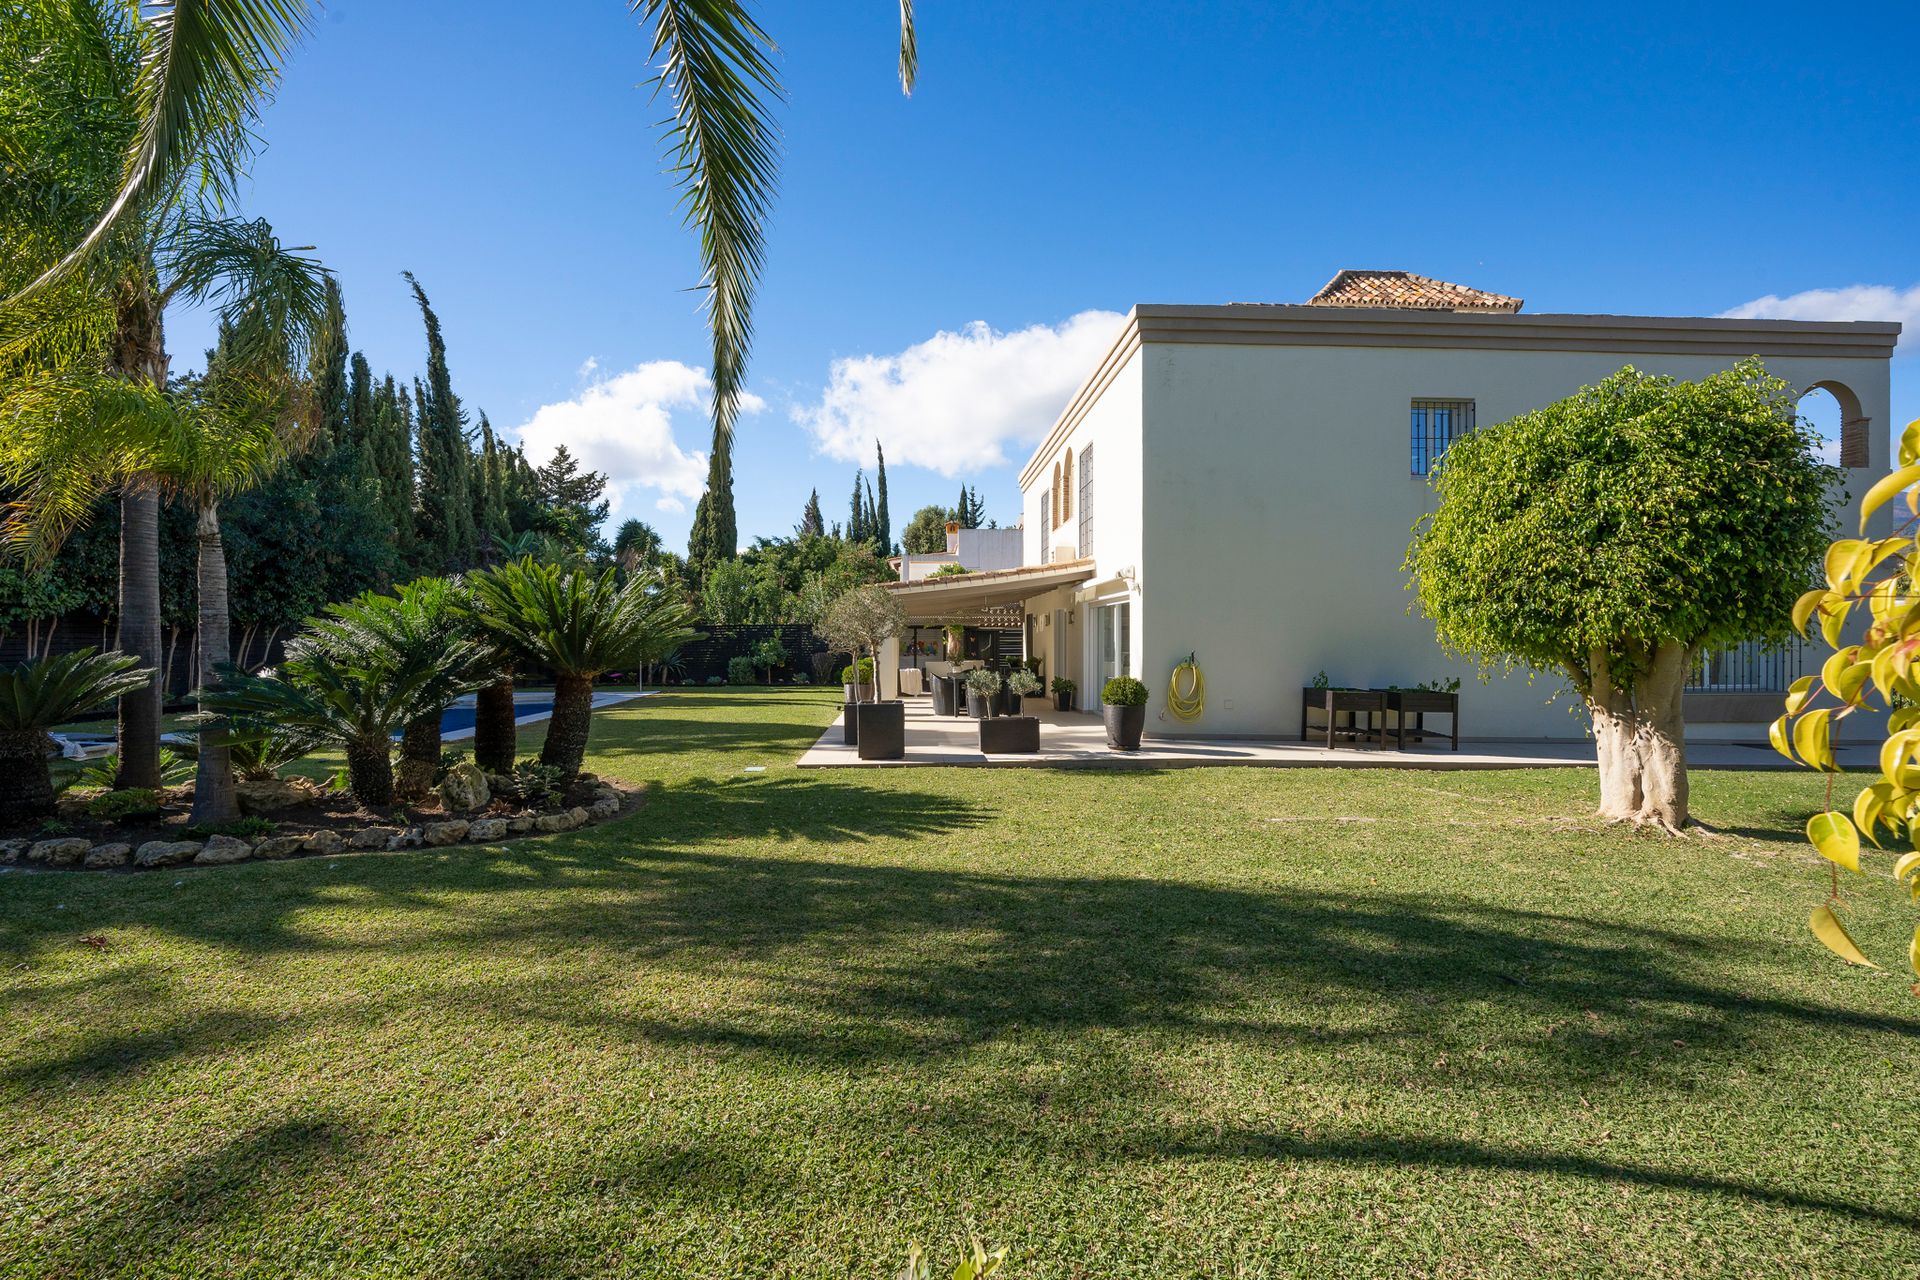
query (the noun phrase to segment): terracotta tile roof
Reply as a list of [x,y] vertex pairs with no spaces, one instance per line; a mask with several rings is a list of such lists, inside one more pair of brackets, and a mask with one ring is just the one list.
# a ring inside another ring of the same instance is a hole
[[1519,312],[1524,300],[1487,292],[1407,272],[1395,270],[1342,270],[1309,301],[1308,305],[1455,311]]

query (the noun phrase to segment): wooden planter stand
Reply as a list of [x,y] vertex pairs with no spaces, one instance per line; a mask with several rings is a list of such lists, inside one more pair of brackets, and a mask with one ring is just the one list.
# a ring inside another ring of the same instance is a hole
[[1371,690],[1309,687],[1302,690],[1301,739],[1307,741],[1310,730],[1310,712],[1321,711],[1325,718],[1324,732],[1327,748],[1336,746],[1336,736],[1359,740],[1374,738],[1383,750],[1387,745],[1386,712],[1388,694],[1381,690]]
[[[1452,751],[1459,749],[1458,693],[1427,690],[1390,690],[1386,692],[1387,710],[1394,713],[1398,749],[1405,750],[1410,740],[1417,742],[1432,738],[1450,738]],[[1446,714],[1449,718],[1449,731],[1445,733],[1427,729],[1424,724],[1425,714]]]

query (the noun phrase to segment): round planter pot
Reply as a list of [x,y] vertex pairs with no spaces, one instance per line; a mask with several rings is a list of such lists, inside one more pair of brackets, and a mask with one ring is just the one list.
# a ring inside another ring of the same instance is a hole
[[1108,744],[1112,749],[1124,751],[1137,751],[1140,746],[1146,710],[1144,705],[1129,706],[1103,705],[1103,715]]
[[965,700],[968,716],[978,720],[989,719],[993,713],[993,700],[990,696],[981,694],[969,689]]

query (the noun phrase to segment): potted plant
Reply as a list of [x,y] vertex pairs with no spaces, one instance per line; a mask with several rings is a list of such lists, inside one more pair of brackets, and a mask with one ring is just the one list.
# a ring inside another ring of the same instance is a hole
[[1130,676],[1117,676],[1107,681],[1102,691],[1103,713],[1109,747],[1123,751],[1135,751],[1139,749],[1143,729],[1148,692],[1143,682]]
[[[983,754],[1034,753],[1039,751],[1039,718],[1017,712],[979,721],[981,750]],[[1027,669],[1021,668],[1010,673],[1006,681],[1006,688],[1018,705],[1019,701],[1040,688],[1039,682]]]
[[1024,699],[1039,694],[1043,686],[1035,674],[1029,669],[1023,667],[1010,673],[1007,678],[1007,688],[1014,700],[1011,714],[1018,716],[1025,714]]
[[824,612],[820,626],[830,644],[851,654],[856,663],[842,674],[849,698],[844,710],[843,741],[856,745],[861,759],[898,759],[904,756],[904,702],[877,700],[876,660],[885,641],[899,635],[906,627],[905,613],[894,596],[879,585],[869,585],[842,593]]
[[1073,709],[1073,701],[1077,691],[1077,683],[1065,677],[1054,677],[1049,686],[1054,698],[1056,710],[1066,712]]
[[983,720],[992,717],[994,700],[998,696],[1002,683],[1000,675],[987,668],[979,668],[967,673],[964,680],[967,691],[967,703],[968,713],[972,718]]

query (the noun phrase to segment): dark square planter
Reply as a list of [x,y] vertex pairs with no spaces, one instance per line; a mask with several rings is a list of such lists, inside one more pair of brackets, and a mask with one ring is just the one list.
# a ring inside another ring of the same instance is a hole
[[893,760],[904,758],[904,727],[905,703],[898,701],[885,701],[861,705],[858,709],[858,755],[860,759]]
[[1015,715],[983,719],[979,721],[981,751],[985,754],[1035,753],[1039,752],[1040,722],[1037,717]]
[[1063,692],[1052,694],[1055,708],[1058,712],[1069,712],[1073,710],[1072,704],[1074,695]]
[[1146,709],[1144,705],[1124,706],[1103,704],[1103,715],[1109,747],[1123,751],[1137,751],[1140,747]]
[[847,701],[843,706],[843,743],[847,745],[855,745],[858,740],[858,719],[857,715],[858,705]]

